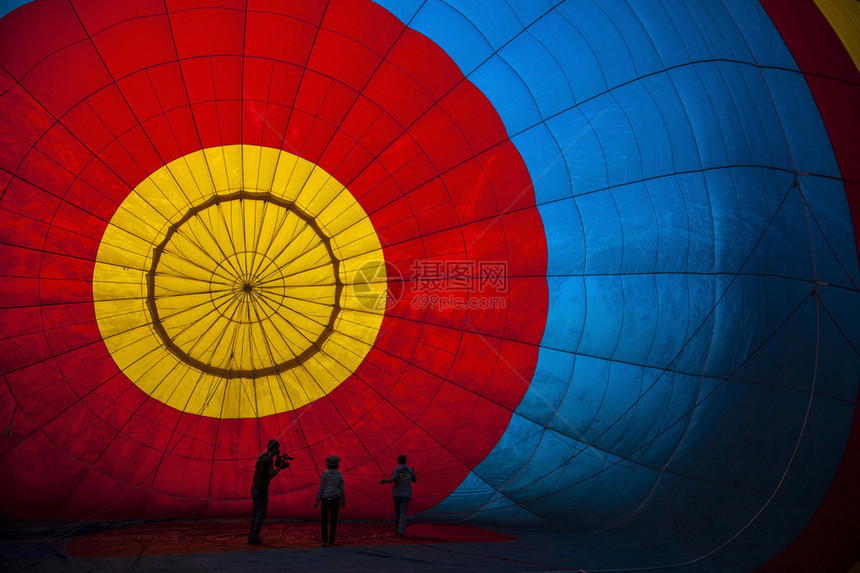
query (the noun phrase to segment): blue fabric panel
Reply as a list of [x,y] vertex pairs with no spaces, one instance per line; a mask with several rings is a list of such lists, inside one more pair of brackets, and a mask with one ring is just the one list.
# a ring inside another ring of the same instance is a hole
[[621,275],[622,296],[624,301],[622,307],[623,317],[619,339],[619,343],[613,354],[613,358],[623,363],[638,364],[645,364],[657,333],[656,329],[658,317],[653,304],[657,299],[657,278],[652,274],[633,274]]
[[542,211],[544,204],[571,197],[570,180],[566,165],[557,141],[545,123],[541,123],[526,131],[517,133],[511,139],[521,151],[521,155],[532,176],[532,183],[534,188],[536,201]]
[[507,0],[506,3],[510,9],[514,11],[521,23],[523,28],[527,28],[536,21],[552,11],[552,8],[565,0]]
[[847,200],[843,185],[837,180],[819,177],[799,177],[798,181],[804,205],[808,208],[809,214],[808,227],[811,235],[812,249],[815,254],[815,276],[819,281],[836,284],[860,285],[860,272],[858,265],[852,264],[857,258],[856,245],[852,238],[852,228],[850,219],[839,215],[848,212]]
[[678,368],[671,362],[683,348],[690,333],[691,316],[690,310],[691,300],[688,279],[683,274],[677,273],[657,275],[656,286],[656,296],[650,305],[656,316],[656,323],[653,342],[647,359],[644,364],[649,366],[662,368],[667,364],[672,364],[672,371]]
[[[570,20],[557,11],[553,11],[536,22],[529,31],[552,55],[566,75],[566,84],[570,86],[575,102],[582,102],[606,91],[607,87],[606,78],[602,67],[594,51],[584,35]],[[563,84],[559,89],[565,89]]]
[[642,391],[643,369],[637,365],[626,364],[621,361],[611,361],[601,360],[601,366],[607,370],[605,391],[597,405],[591,405],[589,409],[594,411],[594,415],[589,425],[582,433],[581,439],[597,448],[607,451],[620,452],[616,449],[633,422],[633,414],[637,406],[637,398]]
[[[557,415],[548,426],[560,434],[585,442],[589,441],[585,436],[589,433],[597,412],[606,395],[606,385],[610,378],[610,369],[611,365],[609,361],[589,356],[586,352],[580,352],[575,361],[573,375],[567,391],[557,410]],[[585,381],[594,380],[594,385]]]
[[[758,2],[619,2],[570,0],[544,14],[545,6],[512,6],[523,22],[523,34],[494,28],[486,6],[457,5],[479,30],[455,40],[461,25],[437,31],[440,45],[460,44],[449,52],[497,107],[533,178],[536,197],[547,234],[549,312],[535,377],[498,448],[475,471],[505,503],[546,519],[563,519],[577,532],[616,526],[637,535],[659,535],[675,558],[696,558],[684,544],[669,548],[677,530],[667,522],[675,515],[703,548],[744,528],[768,503],[798,441],[791,432],[806,415],[811,381],[850,402],[852,389],[837,381],[847,371],[859,371],[842,324],[825,327],[810,290],[824,275],[842,286],[856,284],[856,255],[844,197],[826,137],[808,92],[788,52]],[[820,284],[821,296],[858,322],[845,308],[856,297],[849,291]],[[778,431],[770,446],[749,450],[748,435],[766,435]],[[735,500],[722,516],[701,525],[701,504],[719,516],[727,498]],[[774,519],[769,528],[787,540],[797,531]],[[793,188],[795,169],[816,174],[798,178],[805,195]],[[755,550],[732,549],[732,554],[757,559]],[[475,56],[483,41],[498,53]],[[475,487],[471,477],[450,500]],[[786,408],[768,421],[760,411]],[[817,328],[819,344],[802,345]],[[743,483],[752,473],[760,483],[750,488]],[[502,468],[519,467],[513,479]],[[507,5],[497,18],[507,23]],[[673,499],[669,513],[660,503]]]
[[[647,94],[659,111],[660,119],[667,134],[671,148],[671,173],[695,171],[702,167],[696,144],[695,137],[684,103],[681,99],[680,94],[669,73],[663,72],[642,79],[640,83]],[[652,131],[656,140],[654,144],[648,143],[648,151],[642,159],[646,165],[655,161],[652,157],[652,152],[663,153],[663,137],[659,132],[659,128],[655,126]]]
[[[479,65],[492,55],[494,51],[483,31],[479,28],[465,15],[441,0],[427,0],[410,22],[411,27],[434,40],[454,61],[467,76]],[[386,3],[381,4],[387,7]]]
[[536,125],[542,125],[542,119],[533,94],[523,79],[505,60],[498,56],[493,56],[470,75],[472,80],[488,86],[484,92],[487,97],[500,103],[495,106],[500,117],[511,134],[518,133],[527,130]]
[[[541,352],[541,357],[532,381],[521,403],[520,411],[531,421],[543,427],[547,426],[554,419],[559,406],[568,390],[572,378],[576,356],[571,350],[563,349],[556,350],[544,346]],[[572,346],[576,345],[577,338],[572,339]],[[571,338],[565,340],[571,343]]]
[[835,177],[839,177],[839,171],[831,149],[826,131],[818,116],[807,111],[815,108],[815,104],[803,78],[800,74],[780,70],[764,69],[762,73],[767,81],[773,101],[773,105],[779,115],[784,136],[792,154],[792,168],[801,173],[812,173]]
[[558,13],[569,22],[584,39],[589,49],[600,64],[601,74],[609,88],[616,86],[635,78],[637,74],[631,51],[618,27],[607,12],[593,0],[569,0],[558,6]]
[[435,520],[446,522],[465,520],[480,515],[482,519],[498,523],[535,524],[540,524],[542,519],[530,513],[521,505],[509,499],[495,487],[488,484],[476,474],[470,473],[464,480],[457,492],[430,510],[422,513],[422,519]]
[[659,71],[664,68],[654,43],[653,38],[649,36],[642,22],[638,17],[634,8],[630,3],[601,0],[596,3],[612,22],[612,26],[616,29],[631,59],[635,69],[636,77],[642,77]]
[[550,250],[561,249],[568,249],[568,255],[564,258],[555,258],[549,261],[547,272],[548,277],[563,277],[567,275],[581,275],[585,268],[585,244],[581,218],[576,201],[571,198],[555,201],[541,205],[539,211],[545,225],[551,225],[558,230],[558,233],[547,237],[547,242],[554,242]]
[[669,72],[673,85],[678,92],[686,115],[691,125],[695,140],[695,146],[686,153],[697,153],[703,169],[728,166],[726,143],[715,106],[719,103],[719,94],[710,94],[701,77],[713,72],[714,63],[702,63],[673,69]]
[[[578,351],[585,324],[586,308],[577,302],[586,300],[585,278],[579,276],[547,276],[548,287],[552,287],[549,297],[549,309],[544,339],[541,345],[545,348],[563,350],[574,352]],[[539,360],[537,367],[539,371],[542,365]]]
[[524,34],[515,38],[500,51],[500,55],[514,69],[519,71],[520,77],[533,95],[535,105],[540,110],[541,120],[562,112],[576,103],[564,72],[552,53],[531,34]]
[[476,2],[472,0],[445,0],[445,3],[458,12],[464,15],[486,38],[495,53],[523,30],[524,24],[518,17],[516,13],[507,2],[503,3]]
[[724,4],[739,34],[736,43],[745,46],[750,52],[750,59],[758,65],[765,67],[776,67],[796,70],[797,67],[787,47],[774,26],[768,24],[770,20],[760,2],[752,2],[745,0],[724,0]]
[[687,260],[684,267],[687,273],[705,273],[714,272],[714,235],[713,214],[703,173],[692,172],[676,174],[675,178],[679,185],[684,199],[685,209],[690,227]]
[[[620,157],[630,165],[629,181],[651,178],[673,173],[673,152],[670,133],[659,107],[644,82],[633,82],[613,90],[612,95],[619,109],[623,113],[632,133],[636,155]],[[628,152],[634,151],[632,144]],[[619,184],[624,182],[619,178]]]
[[0,17],[4,16],[9,13],[21,6],[28,3],[33,0],[3,0],[0,4]]
[[586,258],[585,273],[589,275],[602,275],[618,273],[621,269],[622,257],[621,221],[616,201],[611,193],[592,193],[576,197],[576,205],[583,222],[584,245]]
[[625,275],[640,275],[644,273],[654,273],[656,269],[657,253],[659,253],[660,234],[654,232],[657,223],[656,212],[663,207],[655,204],[645,185],[640,183],[614,188],[611,194],[615,201],[621,223],[622,257],[621,272]]
[[642,2],[633,4],[631,8],[651,41],[661,64],[661,70],[678,65],[690,59],[686,49],[682,32],[673,20],[669,11],[662,2]]
[[425,4],[426,0],[398,0],[395,2],[378,2],[382,5],[390,12],[404,23],[410,23],[413,18],[419,10]]
[[590,356],[611,357],[619,341],[623,320],[622,311],[624,302],[620,276],[614,274],[598,274],[585,277],[586,291],[584,303],[586,307],[586,317],[581,341],[577,351]]
[[[578,107],[550,119],[545,122],[554,138],[560,142],[561,153],[568,171],[572,194],[577,195],[600,189],[605,189],[608,183],[608,177],[605,161],[605,157],[598,138],[585,112]],[[601,114],[592,108],[588,112],[596,112],[595,116],[598,121]]]

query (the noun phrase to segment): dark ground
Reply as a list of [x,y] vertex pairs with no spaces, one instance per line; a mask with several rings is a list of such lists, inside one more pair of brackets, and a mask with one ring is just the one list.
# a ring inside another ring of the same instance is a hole
[[494,573],[560,571],[591,572],[627,571],[689,573],[706,572],[737,572],[749,570],[714,559],[694,557],[665,566],[667,559],[651,549],[618,544],[618,540],[565,534],[531,528],[504,531],[456,524],[410,523],[405,536],[398,538],[389,522],[340,522],[335,547],[320,547],[319,522],[297,521],[266,521],[262,534],[264,545],[247,546],[247,521],[177,521],[90,523],[28,522],[0,520],[0,571],[65,572],[152,572],[239,571],[246,573],[261,571],[338,571],[383,573],[389,571],[460,573],[490,571]]

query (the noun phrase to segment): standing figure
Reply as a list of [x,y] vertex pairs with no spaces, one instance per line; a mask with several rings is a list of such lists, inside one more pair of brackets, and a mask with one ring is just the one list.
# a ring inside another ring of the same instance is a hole
[[341,507],[345,507],[345,483],[343,475],[338,469],[340,460],[338,456],[333,455],[326,458],[327,469],[321,473],[320,487],[314,508],[321,504],[321,518],[322,546],[334,546],[338,514]]
[[381,484],[390,483],[394,483],[393,496],[395,519],[395,527],[397,534],[402,536],[405,532],[407,517],[407,508],[412,495],[411,488],[411,484],[417,481],[414,470],[406,465],[407,459],[406,455],[400,455],[398,458],[398,465],[393,471],[390,479],[381,480]]
[[279,443],[275,440],[270,440],[265,451],[257,459],[251,490],[251,495],[253,502],[253,513],[248,544],[256,545],[261,543],[259,535],[262,525],[267,513],[268,501],[268,490],[271,479],[279,473],[281,469],[287,465],[283,463],[276,464],[275,460],[280,460],[280,452]]

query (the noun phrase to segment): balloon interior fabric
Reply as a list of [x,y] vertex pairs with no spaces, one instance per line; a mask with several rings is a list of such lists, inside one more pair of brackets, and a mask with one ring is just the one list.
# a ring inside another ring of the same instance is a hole
[[848,2],[566,0],[562,1],[346,0],[295,2],[220,0],[148,2],[39,0],[15,6],[0,21],[0,283],[2,516],[91,520],[248,516],[254,461],[272,437],[295,459],[271,485],[270,517],[309,518],[325,457],[339,455],[350,498],[345,519],[388,519],[391,493],[378,485],[405,452],[419,477],[411,507],[423,520],[552,526],[572,534],[649,544],[655,567],[777,567],[833,531],[831,515],[858,509],[848,486],[860,446],[855,412],[860,374],[860,303],[857,246],[860,217],[860,95],[858,10]]

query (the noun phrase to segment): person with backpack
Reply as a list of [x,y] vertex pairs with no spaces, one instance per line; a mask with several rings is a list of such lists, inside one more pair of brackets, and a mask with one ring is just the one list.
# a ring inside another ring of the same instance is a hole
[[345,481],[343,475],[339,470],[340,457],[331,454],[326,460],[327,469],[322,472],[320,486],[314,508],[321,504],[321,520],[322,546],[334,546],[338,515],[340,508],[345,507]]
[[400,455],[398,458],[398,465],[392,472],[391,478],[382,480],[380,484],[390,483],[394,484],[392,491],[395,517],[395,527],[397,535],[404,536],[407,520],[407,510],[409,502],[412,496],[411,484],[417,481],[415,473],[413,469],[406,465],[407,461],[407,455]]

